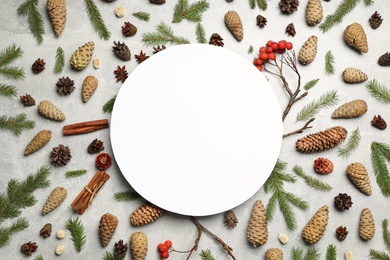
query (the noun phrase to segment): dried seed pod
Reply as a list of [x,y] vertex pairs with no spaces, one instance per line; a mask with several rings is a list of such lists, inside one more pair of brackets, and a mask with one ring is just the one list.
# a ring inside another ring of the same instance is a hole
[[138,208],[132,213],[130,217],[130,221],[133,226],[142,226],[150,223],[153,222],[159,218],[163,214],[163,210],[156,206],[150,203],[145,203]]
[[101,63],[100,58],[96,56],[93,60],[93,65],[95,69],[99,69],[101,65]]
[[368,46],[367,37],[365,32],[363,28],[360,24],[355,22],[347,26],[347,27],[344,31],[344,40],[348,46],[352,47],[361,52],[366,53],[368,52]]
[[148,240],[146,235],[142,232],[135,232],[131,234],[130,243],[130,250],[132,257],[133,260],[145,260],[147,254],[148,248]]
[[280,233],[282,234],[279,234],[278,238],[279,240],[282,244],[286,244],[289,240],[288,236],[286,234]]
[[115,13],[118,18],[121,18],[125,16],[125,11],[123,6],[119,6],[115,9]]
[[243,25],[241,19],[239,15],[236,11],[232,10],[227,12],[224,17],[225,23],[227,27],[232,34],[236,39],[237,41],[241,41],[243,38],[244,33],[243,29]]
[[375,224],[373,216],[371,212],[368,208],[364,208],[361,213],[359,225],[359,234],[361,238],[365,240],[369,240],[373,238],[375,234]]
[[321,0],[309,0],[306,7],[306,11],[305,15],[306,21],[309,26],[313,26],[318,24],[322,21],[323,17],[323,10],[321,2]]
[[247,238],[250,243],[255,247],[264,245],[267,242],[268,238],[268,229],[266,216],[266,212],[263,204],[261,200],[257,200],[253,206],[250,218],[248,223],[247,230]]
[[342,76],[343,80],[347,83],[361,83],[367,80],[368,80],[368,76],[362,71],[356,68],[348,67],[343,71]]
[[359,162],[355,162],[348,165],[346,172],[351,182],[362,192],[367,195],[371,195],[372,193],[368,172],[366,168],[363,164]]
[[305,65],[309,64],[313,62],[316,56],[317,51],[318,39],[314,34],[307,39],[301,48],[298,54],[298,59],[301,64]]
[[283,260],[283,253],[281,249],[277,248],[269,248],[265,253],[265,259],[268,260]]
[[65,231],[63,230],[58,230],[56,233],[56,237],[59,239],[61,239],[65,237]]
[[367,104],[364,100],[358,99],[357,99],[346,103],[337,108],[333,113],[331,117],[332,119],[347,118],[354,118],[359,117],[363,115],[367,112],[368,108]]
[[312,244],[317,243],[322,237],[323,236],[326,229],[328,223],[329,213],[329,209],[327,205],[325,205],[319,209],[308,223],[304,228],[302,232],[302,236],[307,243]]
[[297,140],[296,143],[296,150],[303,153],[308,153],[321,152],[332,148],[341,143],[346,139],[347,135],[347,130],[340,126],[336,126],[323,131],[308,135],[304,137]]
[[56,248],[55,250],[55,254],[58,255],[59,255],[63,254],[65,247],[63,244],[59,244]]
[[25,149],[24,154],[26,156],[31,154],[37,151],[50,141],[52,135],[50,134],[53,133],[49,130],[42,130],[38,132],[29,143]]

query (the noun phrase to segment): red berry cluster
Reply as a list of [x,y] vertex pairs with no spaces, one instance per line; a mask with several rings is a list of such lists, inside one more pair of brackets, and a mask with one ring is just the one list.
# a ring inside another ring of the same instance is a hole
[[287,50],[291,50],[293,47],[292,43],[285,40],[282,40],[278,42],[273,41],[269,40],[266,44],[266,46],[261,47],[259,50],[259,57],[254,59],[253,63],[261,72],[263,68],[263,66],[262,65],[266,63],[270,60],[275,60],[276,58],[276,53],[278,53],[282,54]]
[[172,242],[169,240],[167,240],[163,243],[158,244],[157,248],[160,253],[160,257],[163,259],[165,259],[169,258],[169,250],[172,246]]

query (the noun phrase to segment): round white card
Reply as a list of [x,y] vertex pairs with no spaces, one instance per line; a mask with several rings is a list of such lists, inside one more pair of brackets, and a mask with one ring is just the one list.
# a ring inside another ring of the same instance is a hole
[[279,104],[271,87],[262,74],[247,60],[235,53],[224,48],[205,44],[188,44],[168,48],[152,56],[137,67],[123,84],[116,98],[111,120],[111,140],[114,156],[123,175],[133,188],[145,199],[166,210],[184,215],[201,216],[223,212],[241,204],[255,194],[268,178],[279,155],[282,139],[282,122]]

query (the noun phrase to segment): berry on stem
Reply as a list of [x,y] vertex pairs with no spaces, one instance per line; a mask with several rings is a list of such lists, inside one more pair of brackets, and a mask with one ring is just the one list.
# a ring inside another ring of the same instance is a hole
[[167,239],[164,243],[164,245],[166,245],[168,249],[172,247],[172,241],[168,240]]
[[263,52],[264,53],[260,53],[259,58],[262,60],[267,60],[269,55],[267,53]]
[[169,254],[168,251],[165,251],[160,253],[160,257],[163,259],[165,259],[169,258]]

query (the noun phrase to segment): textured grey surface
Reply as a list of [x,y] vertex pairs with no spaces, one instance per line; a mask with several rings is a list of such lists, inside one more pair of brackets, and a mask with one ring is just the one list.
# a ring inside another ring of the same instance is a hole
[[[1,169],[0,192],[5,191],[10,178],[23,179],[30,173],[34,173],[43,165],[49,165],[49,154],[52,147],[62,144],[70,147],[73,158],[65,168],[51,167],[51,188],[37,190],[34,194],[38,201],[35,206],[23,210],[22,217],[29,219],[29,228],[13,236],[10,244],[0,248],[0,259],[25,259],[18,248],[27,241],[36,241],[39,247],[35,255],[41,254],[46,259],[55,259],[54,250],[59,243],[65,244],[65,253],[59,258],[68,259],[101,259],[105,251],[112,251],[114,242],[122,239],[127,242],[132,232],[141,231],[147,234],[149,241],[148,259],[158,259],[157,244],[171,238],[176,249],[185,250],[191,248],[197,234],[196,227],[183,216],[167,213],[155,223],[140,228],[130,227],[129,216],[143,202],[142,198],[131,202],[114,202],[113,193],[131,189],[115,163],[107,172],[112,176],[98,194],[90,208],[80,218],[86,228],[87,242],[85,249],[79,253],[75,251],[68,230],[63,240],[58,240],[54,234],[57,230],[64,229],[66,220],[71,217],[76,217],[69,205],[96,172],[94,164],[95,155],[90,155],[85,151],[88,145],[95,137],[105,142],[105,152],[112,154],[108,129],[85,135],[63,137],[62,125],[78,122],[111,117],[102,111],[103,104],[118,92],[121,84],[115,82],[113,71],[117,65],[125,65],[130,73],[137,65],[134,58],[129,62],[119,61],[111,52],[112,41],[124,41],[135,55],[142,50],[151,56],[153,47],[142,46],[141,33],[155,31],[155,27],[161,20],[170,25],[176,34],[186,37],[192,42],[196,42],[195,24],[185,20],[176,24],[171,24],[175,0],[160,6],[149,4],[148,0],[138,1],[119,0],[112,3],[95,0],[112,35],[109,41],[100,40],[93,28],[84,9],[83,1],[68,0],[67,8],[68,12],[65,29],[61,37],[55,38],[45,7],[45,1],[40,1],[39,8],[45,23],[44,42],[39,46],[28,28],[27,19],[16,14],[16,10],[23,1],[4,0],[0,12],[0,50],[15,42],[24,52],[23,56],[11,65],[24,66],[27,77],[19,82],[2,78],[1,82],[16,84],[19,96],[29,92],[38,102],[45,99],[50,100],[64,112],[67,118],[64,122],[55,122],[42,118],[37,112],[37,106],[24,108],[17,98],[9,99],[0,96],[0,115],[14,116],[19,113],[26,113],[28,118],[36,122],[36,129],[25,131],[19,137],[6,130],[0,130],[0,157]],[[350,132],[359,127],[362,138],[359,148],[347,159],[338,158],[336,148],[321,154],[300,155],[295,150],[295,141],[298,135],[284,139],[279,159],[288,163],[287,172],[292,174],[292,167],[298,163],[306,173],[332,184],[333,188],[331,192],[318,192],[307,186],[300,177],[295,184],[288,184],[284,188],[309,201],[310,207],[306,212],[293,207],[297,220],[297,229],[289,231],[278,208],[269,226],[269,239],[266,245],[253,249],[246,240],[246,227],[254,201],[260,199],[267,203],[270,196],[261,189],[250,199],[235,209],[239,222],[235,229],[229,231],[223,224],[223,214],[200,218],[198,220],[233,248],[236,259],[263,259],[266,249],[277,246],[283,250],[285,259],[289,259],[292,247],[310,248],[301,239],[301,230],[320,207],[326,204],[330,206],[329,224],[322,240],[315,245],[321,253],[321,259],[325,259],[326,249],[329,244],[337,245],[338,259],[343,259],[346,250],[351,250],[357,259],[366,259],[370,248],[386,250],[382,237],[381,220],[388,217],[388,199],[382,195],[376,183],[370,159],[370,145],[373,140],[390,143],[388,130],[380,131],[369,125],[373,116],[379,114],[388,119],[388,105],[380,103],[371,97],[364,84],[348,85],[341,80],[341,73],[347,67],[356,67],[366,72],[369,77],[389,86],[388,68],[377,66],[377,57],[390,50],[386,47],[390,39],[389,4],[385,1],[377,1],[367,8],[362,0],[354,10],[328,32],[322,33],[317,26],[307,27],[304,16],[306,1],[301,1],[298,11],[291,15],[281,15],[277,5],[278,1],[268,1],[268,10],[250,9],[247,1],[237,1],[210,0],[210,9],[202,16],[207,38],[216,31],[224,38],[225,47],[240,54],[251,62],[256,50],[268,40],[286,39],[293,41],[296,51],[311,34],[319,37],[319,47],[316,60],[307,67],[299,66],[303,84],[318,77],[320,82],[310,91],[308,96],[294,106],[284,124],[285,133],[300,127],[305,122],[296,122],[295,117],[303,106],[330,90],[337,90],[341,104],[357,98],[366,99],[369,108],[367,114],[360,118],[348,120],[331,120],[330,116],[335,107],[323,109],[317,116],[312,128],[303,134],[320,131],[332,126],[342,125]],[[68,60],[75,49],[89,41],[95,41],[95,55],[101,59],[101,68],[96,70],[91,66],[79,73],[71,69]],[[372,183],[373,195],[368,197],[359,192],[347,179],[345,173],[346,166],[358,160],[367,166]],[[366,30],[370,51],[366,54],[359,54],[346,46],[342,39],[343,29],[353,22],[360,22]],[[98,236],[99,218],[108,211],[118,217],[119,225],[108,247],[102,249]],[[358,224],[360,212],[365,207],[370,208],[374,216],[377,228],[374,240],[363,242],[358,235]],[[223,22],[223,15],[229,10],[236,10],[241,16],[244,26],[244,40],[238,43],[227,30]],[[61,206],[46,216],[41,216],[40,211],[52,189],[63,185],[68,191],[68,196]],[[38,131],[44,129],[53,130],[51,142],[38,152],[28,157],[23,156],[24,147]],[[210,248],[216,259],[231,259],[208,234],[203,234],[197,251],[191,258],[200,259],[198,255],[202,249]],[[81,102],[81,84],[86,75],[95,75],[99,81],[99,87],[91,99],[86,103]],[[327,176],[317,176],[312,169],[313,162],[318,156],[330,158],[335,164],[335,171]],[[55,90],[55,82],[61,76],[68,76],[75,81],[76,90],[69,96],[60,96]],[[340,192],[352,195],[353,205],[349,211],[339,213],[333,206],[333,198]],[[54,74],[55,51],[59,45],[64,49],[67,63],[64,71],[59,75]],[[324,56],[329,49],[335,56],[335,75],[327,76],[324,71]],[[287,97],[278,80],[269,74],[265,74],[278,95],[281,107],[285,106]],[[126,20],[138,26],[137,35],[125,39],[121,34],[121,27]],[[369,27],[368,19],[377,9],[385,20],[381,27],[375,31]],[[46,61],[46,70],[35,76],[31,71],[31,65],[39,57]],[[350,233],[345,241],[340,242],[335,238],[334,231],[340,225],[346,225]],[[53,223],[53,235],[45,240],[39,236],[39,230],[48,222]],[[89,172],[84,176],[72,179],[65,179],[65,171],[85,169]],[[325,15],[333,13],[340,1],[322,2]],[[130,14],[138,11],[150,12],[151,18],[149,22],[140,21]],[[286,25],[293,21],[298,32],[294,38],[286,36],[284,32]],[[269,20],[265,29],[259,29],[255,22],[256,15],[261,14]],[[123,5],[127,14],[123,18],[117,18],[114,13],[115,7]],[[291,240],[285,245],[281,245],[277,238],[279,233],[286,233]],[[186,254],[172,253],[169,259],[186,259]],[[295,75],[287,73],[287,78],[294,88]],[[8,227],[14,220],[5,220],[0,227]],[[251,44],[255,50],[253,54],[246,53]],[[270,127],[264,121],[264,127]]]

